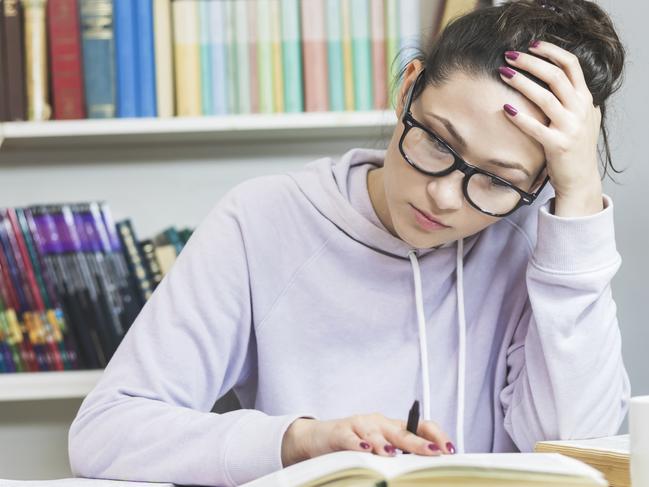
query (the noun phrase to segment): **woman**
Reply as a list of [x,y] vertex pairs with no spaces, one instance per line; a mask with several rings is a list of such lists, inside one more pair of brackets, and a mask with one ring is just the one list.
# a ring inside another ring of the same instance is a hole
[[[460,18],[404,69],[396,109],[399,121],[386,151],[354,149],[339,159],[321,159],[292,174],[255,178],[231,189],[199,227],[179,259],[132,326],[93,392],[86,398],[70,430],[70,460],[75,475],[207,485],[236,485],[313,456],[344,449],[394,456],[398,448],[422,455],[532,450],[537,440],[615,435],[626,413],[631,387],[622,361],[620,335],[610,283],[621,262],[615,245],[612,200],[603,193],[597,162],[597,142],[607,97],[617,88],[625,54],[608,16],[594,2],[561,0],[549,6],[527,0],[484,9]],[[233,387],[244,409],[218,415],[210,412],[215,401]],[[415,434],[405,432],[405,419],[414,398],[423,402],[423,418]]]

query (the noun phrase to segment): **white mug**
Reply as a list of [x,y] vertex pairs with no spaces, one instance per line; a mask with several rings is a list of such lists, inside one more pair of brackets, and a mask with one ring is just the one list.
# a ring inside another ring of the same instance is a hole
[[629,420],[630,448],[630,463],[631,483],[633,487],[642,487],[649,486],[649,395],[645,396],[639,396],[631,398]]

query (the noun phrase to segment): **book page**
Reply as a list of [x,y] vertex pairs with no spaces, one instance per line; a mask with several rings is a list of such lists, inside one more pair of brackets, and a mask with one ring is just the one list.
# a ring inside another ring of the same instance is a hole
[[66,479],[46,480],[10,480],[0,479],[0,486],[3,487],[174,487],[173,483],[140,482],[115,480],[80,478],[64,478]]
[[546,441],[538,442],[538,443],[580,448],[612,452],[629,455],[630,449],[630,445],[629,434],[621,435],[607,437],[579,440],[566,440]]

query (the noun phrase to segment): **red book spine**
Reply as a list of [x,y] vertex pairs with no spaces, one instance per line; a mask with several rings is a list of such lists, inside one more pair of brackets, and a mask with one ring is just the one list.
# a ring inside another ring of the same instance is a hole
[[85,109],[83,84],[81,42],[77,0],[48,0],[47,5],[47,20],[50,61],[52,95],[54,119],[80,119],[85,118]]

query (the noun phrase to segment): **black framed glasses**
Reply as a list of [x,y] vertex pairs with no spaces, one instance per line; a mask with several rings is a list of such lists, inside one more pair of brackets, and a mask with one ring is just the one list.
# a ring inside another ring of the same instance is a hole
[[490,216],[501,217],[507,216],[523,205],[531,205],[550,179],[548,175],[535,193],[529,193],[519,188],[504,178],[468,163],[460,157],[458,153],[436,134],[415,119],[411,112],[411,105],[416,88],[423,77],[424,70],[422,70],[410,88],[401,120],[404,127],[399,143],[399,150],[404,159],[415,169],[429,176],[440,177],[445,176],[456,170],[461,171],[464,175],[462,188],[465,198],[477,210]]

